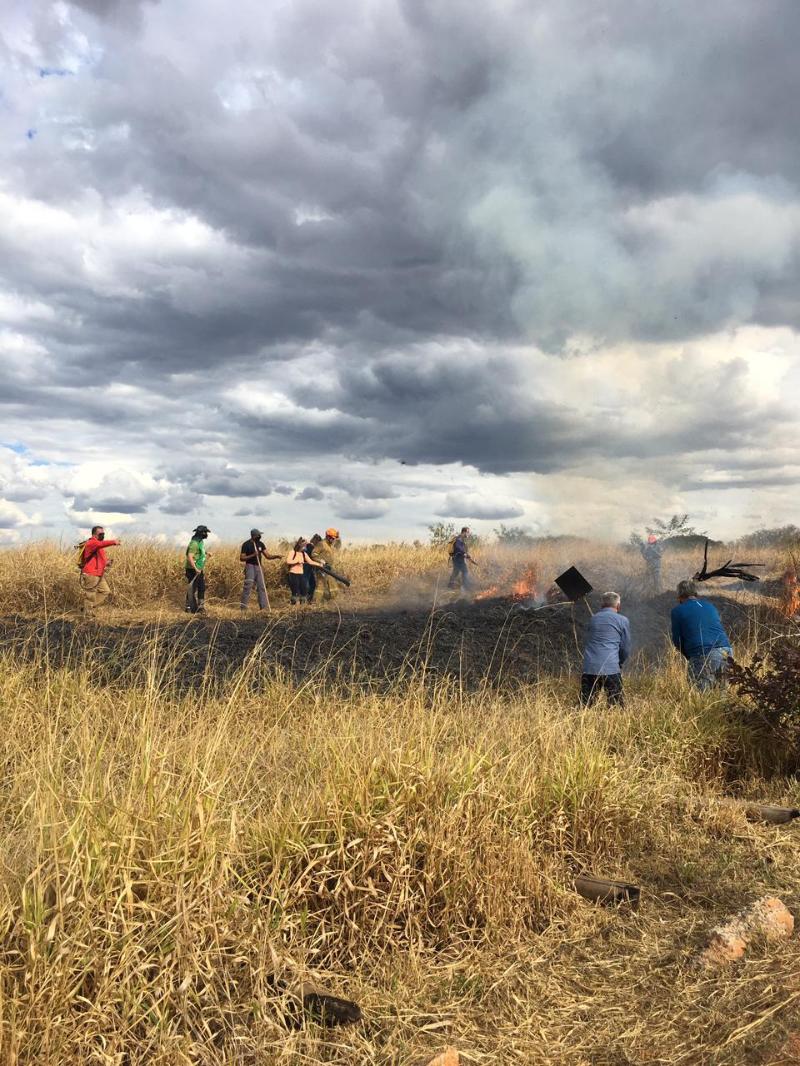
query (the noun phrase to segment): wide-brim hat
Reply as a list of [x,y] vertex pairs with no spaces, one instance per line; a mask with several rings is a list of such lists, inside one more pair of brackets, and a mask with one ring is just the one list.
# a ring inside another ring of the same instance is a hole
[[211,532],[207,526],[203,525],[199,525],[192,531],[195,533],[205,533],[207,534]]

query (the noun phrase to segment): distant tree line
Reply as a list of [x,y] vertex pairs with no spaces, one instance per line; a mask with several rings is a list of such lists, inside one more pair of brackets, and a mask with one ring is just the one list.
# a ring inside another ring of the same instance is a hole
[[[627,543],[638,550],[644,544],[648,535],[656,535],[665,546],[687,548],[702,547],[707,539],[712,547],[721,546],[724,542],[709,537],[707,532],[699,530],[691,524],[689,513],[675,514],[668,518],[654,518],[651,525],[645,525],[645,535],[635,530],[631,533]],[[753,548],[782,548],[800,550],[800,527],[790,524],[780,527],[759,529],[738,539],[737,543],[742,547]],[[534,534],[527,526],[507,525],[501,522],[493,531],[495,541],[503,546],[523,548],[542,543],[561,543],[580,540],[578,536],[553,534],[543,535]],[[457,532],[454,522],[437,521],[428,525],[429,544],[434,547],[445,547],[455,536]],[[476,543],[483,539],[473,534],[472,541]]]

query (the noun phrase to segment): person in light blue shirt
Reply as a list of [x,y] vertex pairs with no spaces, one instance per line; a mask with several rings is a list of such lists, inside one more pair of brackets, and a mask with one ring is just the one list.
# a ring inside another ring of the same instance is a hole
[[624,699],[621,668],[630,655],[631,645],[630,621],[620,611],[621,598],[616,592],[606,592],[602,598],[602,607],[592,618],[587,626],[582,673],[580,699],[584,707],[593,704],[601,692],[605,691],[609,705],[624,705]]
[[708,601],[698,597],[696,583],[690,580],[680,581],[677,589],[679,604],[671,611],[671,627],[672,643],[688,661],[689,678],[699,690],[706,690],[715,685],[724,684],[728,661],[733,655],[731,644],[716,607]]

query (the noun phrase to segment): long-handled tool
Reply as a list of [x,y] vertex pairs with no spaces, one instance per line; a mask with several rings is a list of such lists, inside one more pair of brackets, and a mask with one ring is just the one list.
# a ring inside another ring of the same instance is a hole
[[320,572],[332,578],[347,587],[351,587],[351,580],[344,576],[330,569],[327,565],[323,565],[320,569]]
[[[251,538],[250,543],[254,550],[256,557],[256,563],[261,573],[262,583],[266,600],[266,610],[271,613],[271,606],[264,573],[262,553],[255,539]],[[271,559],[276,559],[281,558],[278,556],[266,556]],[[247,562],[245,562],[245,574],[246,570]],[[256,590],[258,597],[258,586]]]

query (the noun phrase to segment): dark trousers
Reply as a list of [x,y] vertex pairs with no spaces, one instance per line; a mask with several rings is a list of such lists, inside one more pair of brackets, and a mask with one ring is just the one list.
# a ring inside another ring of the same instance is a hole
[[291,593],[291,601],[293,604],[307,598],[308,592],[306,579],[303,573],[298,574],[288,573],[288,580]]
[[186,596],[186,609],[192,613],[196,613],[199,610],[204,610],[205,590],[206,592],[204,571],[196,572],[188,567],[185,572],[188,584]]
[[580,701],[585,706],[590,706],[595,702],[602,691],[606,693],[608,704],[623,706],[624,702],[622,675],[618,674],[598,675],[582,674],[581,682]]
[[307,587],[307,597],[309,603],[313,601],[317,584],[315,572],[315,568],[304,563],[304,575]]

